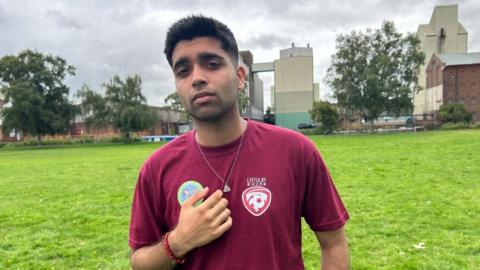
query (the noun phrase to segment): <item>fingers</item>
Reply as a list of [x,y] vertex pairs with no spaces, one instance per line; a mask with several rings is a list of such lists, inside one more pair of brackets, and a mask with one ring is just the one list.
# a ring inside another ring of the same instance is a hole
[[224,198],[220,198],[220,200],[209,210],[212,214],[212,215],[216,216],[223,212],[227,207],[228,205],[228,200]]
[[233,222],[231,217],[229,216],[226,221],[219,226],[215,232],[217,236],[223,235],[223,234],[231,228]]
[[184,202],[182,206],[182,207],[184,206],[193,207],[196,203],[207,195],[209,189],[210,188],[206,187],[204,189],[194,194],[186,200]]
[[226,209],[225,209],[217,216],[215,218],[212,224],[212,225],[217,226],[221,225],[222,224],[230,218],[231,212],[228,208]]
[[205,209],[209,209],[213,207],[218,204],[218,202],[222,199],[223,193],[221,190],[217,190],[208,198],[202,203],[201,207]]

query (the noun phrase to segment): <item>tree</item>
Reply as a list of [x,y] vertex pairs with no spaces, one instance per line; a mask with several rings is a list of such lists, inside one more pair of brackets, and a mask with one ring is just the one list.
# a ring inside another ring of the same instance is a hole
[[322,127],[322,131],[327,134],[331,133],[337,128],[339,119],[339,113],[336,107],[331,104],[327,102],[319,101],[314,101],[312,110],[309,110],[312,119],[317,123],[321,123]]
[[266,123],[274,125],[275,123],[275,114],[273,112],[271,107],[269,106],[268,106],[265,112],[263,120]]
[[472,121],[473,115],[472,113],[467,111],[464,106],[463,104],[455,103],[453,104],[444,104],[440,107],[439,114],[440,119],[444,122],[455,123],[469,123]]
[[180,114],[180,121],[186,123],[186,122],[190,122],[190,116],[186,110],[185,109],[180,100],[180,98],[177,92],[175,91],[167,96],[164,100],[168,107],[174,111]]
[[144,130],[151,127],[157,122],[157,118],[153,110],[146,105],[146,99],[141,92],[141,78],[137,75],[132,76],[127,76],[126,80],[122,81],[118,76],[114,76],[109,83],[104,85],[106,89],[106,97],[108,106],[111,113],[113,126],[122,132],[125,137],[129,138],[129,132]]
[[332,57],[332,62],[327,72],[326,82],[332,87],[339,106],[362,116],[364,120],[372,123],[382,113],[386,112],[398,116],[403,113],[410,113],[413,108],[412,98],[415,92],[419,90],[418,81],[419,68],[426,56],[418,50],[419,41],[412,32],[404,36],[397,32],[392,22],[384,22],[381,28],[374,31],[368,29],[366,33],[353,31],[349,34],[342,34],[337,37],[336,42],[337,51]]
[[251,99],[247,94],[246,92],[248,89],[245,85],[245,88],[241,91],[238,94],[238,102],[239,110],[241,113],[245,113],[248,106],[250,105]]
[[123,81],[118,76],[114,76],[109,83],[105,84],[106,94],[104,97],[85,86],[80,89],[77,96],[81,98],[81,102],[80,106],[83,114],[86,118],[87,125],[97,127],[104,126],[111,123],[115,129],[120,131],[125,138],[130,139],[130,132],[145,130],[153,126],[157,121],[157,117],[154,111],[146,105],[146,99],[141,92],[141,78],[137,75],[129,76]]
[[81,99],[81,103],[79,106],[80,110],[88,128],[100,128],[105,126],[111,123],[111,112],[110,108],[107,104],[107,100],[98,93],[90,89],[87,85],[83,85],[81,89],[77,92],[76,96]]
[[73,118],[76,112],[75,107],[68,99],[69,88],[62,82],[67,75],[74,75],[74,67],[67,64],[65,60],[58,56],[47,55],[31,50],[24,50],[16,56],[11,55],[5,56],[0,59],[0,91],[4,95],[6,104],[0,111],[0,115],[3,119],[2,133],[7,133],[13,129],[36,137],[39,145],[43,136],[47,134],[53,134],[69,132],[70,122]]

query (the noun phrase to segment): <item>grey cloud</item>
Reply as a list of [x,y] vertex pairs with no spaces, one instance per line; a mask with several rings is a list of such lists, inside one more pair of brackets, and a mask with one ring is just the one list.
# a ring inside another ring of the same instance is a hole
[[478,12],[480,9],[480,2],[476,1],[468,1],[459,5],[459,20],[467,30],[469,42],[468,47],[468,52],[480,52],[480,30],[478,22]]
[[[360,5],[359,2],[348,1],[302,1],[298,2],[290,1],[283,6],[284,3],[270,2],[267,11],[269,19],[279,22],[283,25],[287,25],[287,31],[295,33],[300,29],[313,32],[320,30],[340,29],[342,31],[345,29],[363,29],[374,25],[378,25],[385,20],[394,20],[400,17],[407,16],[411,16],[413,10],[423,9],[427,8],[427,4],[421,1],[413,0],[399,1],[401,2],[379,1],[362,1]],[[279,12],[270,12],[276,10]]]
[[255,36],[247,40],[243,40],[239,41],[239,43],[240,47],[259,48],[268,49],[281,47],[285,47],[293,40],[289,37],[279,36],[278,35],[270,34],[265,34],[261,35]]
[[65,28],[82,29],[83,27],[81,24],[74,19],[63,14],[61,11],[57,10],[47,10],[46,15],[51,18],[55,20],[55,21],[60,28]]
[[262,1],[260,1],[253,3],[249,1],[225,0],[220,2],[215,0],[187,0],[165,1],[156,1],[152,0],[145,3],[147,3],[146,7],[151,8],[160,9],[178,10],[183,12],[181,13],[197,14],[201,14],[208,15],[211,13],[215,13],[220,10],[221,14],[231,14],[239,12],[246,14],[255,13],[259,10],[263,10],[270,6]]
[[6,13],[2,5],[0,5],[0,24],[4,23],[5,21],[6,23]]
[[108,82],[115,74],[123,78],[130,74],[139,74],[143,80],[142,89],[148,100],[148,104],[157,105],[163,104],[163,95],[167,95],[174,87],[173,81],[169,76],[171,72],[163,56],[163,45],[164,31],[159,23],[145,18],[141,12],[137,14],[123,11],[125,7],[117,9],[104,9],[101,14],[98,7],[92,8],[88,14],[88,7],[78,18],[95,17],[96,21],[92,22],[94,27],[90,27],[84,31],[71,35],[70,39],[66,38],[64,32],[58,35],[64,38],[59,45],[58,53],[77,68],[76,76],[68,80],[73,93],[85,83],[97,91],[101,92],[102,84]]

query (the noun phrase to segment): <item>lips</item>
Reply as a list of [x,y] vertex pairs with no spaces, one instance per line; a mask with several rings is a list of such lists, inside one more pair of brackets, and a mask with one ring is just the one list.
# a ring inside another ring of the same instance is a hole
[[193,96],[193,101],[201,102],[205,102],[210,100],[213,95],[214,97],[214,94],[207,92],[200,92],[202,93],[198,93]]

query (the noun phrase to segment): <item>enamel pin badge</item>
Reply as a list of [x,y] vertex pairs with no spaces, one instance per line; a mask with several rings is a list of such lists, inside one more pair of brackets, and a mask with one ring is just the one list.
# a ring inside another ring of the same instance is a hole
[[[198,182],[193,180],[189,180],[189,181],[183,183],[179,188],[177,194],[177,198],[180,205],[181,206],[184,202],[186,200],[195,194],[203,189],[202,185]],[[200,199],[195,205],[196,206],[202,203],[204,199]]]

